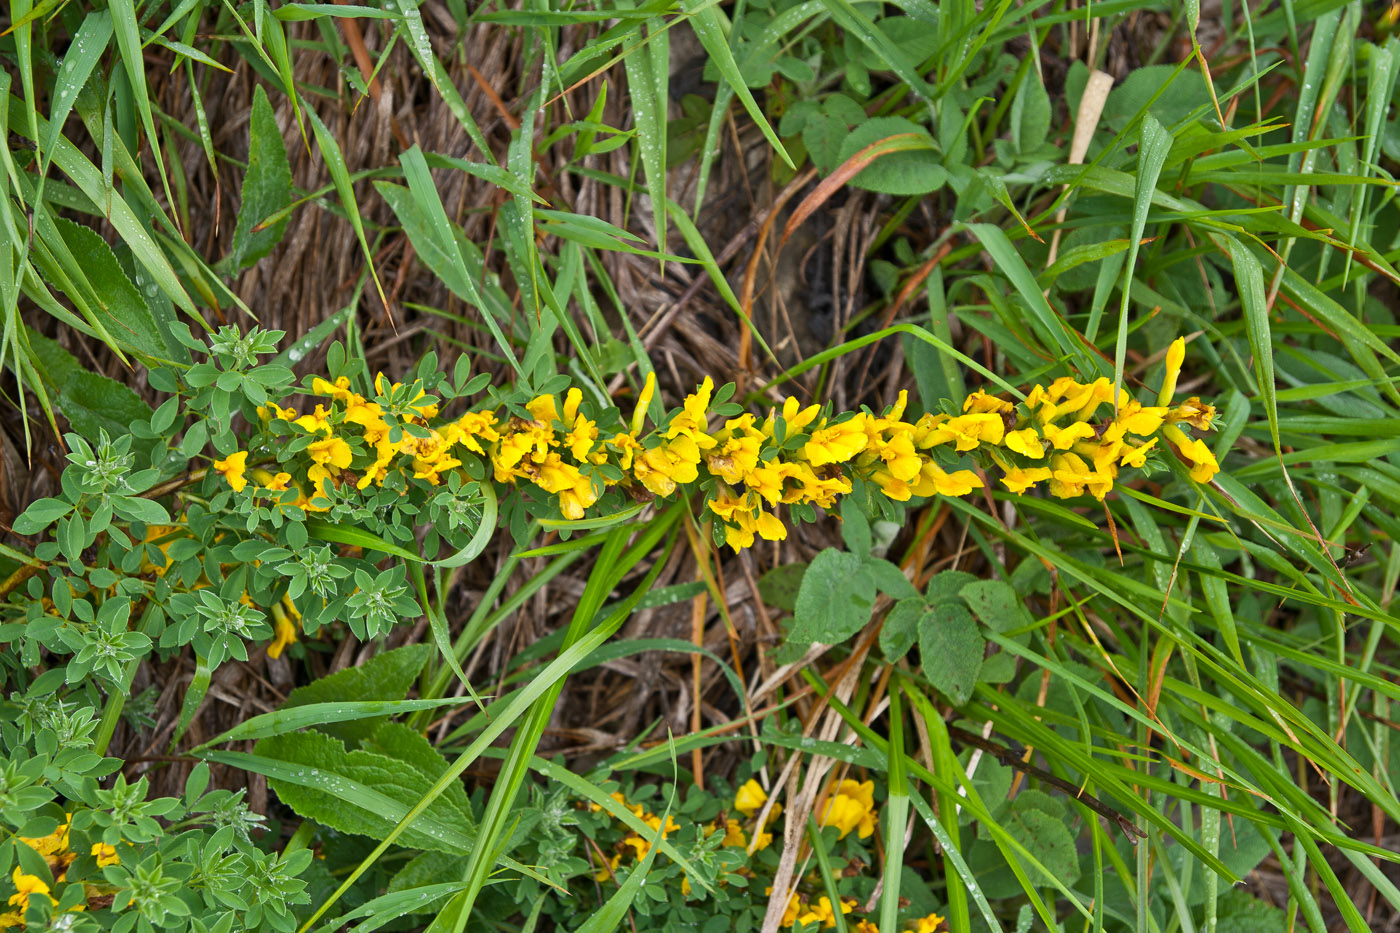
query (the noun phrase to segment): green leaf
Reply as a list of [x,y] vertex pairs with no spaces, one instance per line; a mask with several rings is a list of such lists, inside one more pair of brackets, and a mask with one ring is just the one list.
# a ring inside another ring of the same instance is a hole
[[[1080,866],[1074,838],[1063,822],[1061,816],[1045,805],[1054,803],[1053,799],[1040,792],[1028,790],[1018,795],[1011,807],[1011,812],[1002,825],[1051,875],[1072,886],[1080,877]],[[1031,869],[1036,875],[1040,875],[1039,870]]]
[[76,287],[84,289],[87,302],[100,316],[100,323],[121,346],[152,357],[165,358],[169,351],[148,305],[121,267],[112,249],[97,232],[86,226],[61,217],[54,217],[53,222],[74,260],[78,263],[86,281],[75,281]]
[[[378,654],[359,666],[348,668],[293,690],[282,707],[282,711],[304,706],[353,701],[402,701],[412,687],[433,650],[428,644],[414,644]],[[339,722],[330,727],[328,719],[326,732],[339,737],[352,744],[368,737],[379,724],[377,720]]]
[[[254,755],[219,753],[210,756],[211,760],[245,761],[242,766],[264,773],[281,800],[297,814],[342,832],[382,839],[389,834],[403,817],[422,800],[434,783],[413,762],[366,750],[348,751],[340,740],[315,730],[265,738],[257,744]],[[401,832],[402,843],[413,848],[459,854],[472,848],[471,815],[452,803],[451,794],[444,793],[434,798],[421,815]]]
[[1035,151],[1047,141],[1051,119],[1051,106],[1048,93],[1040,79],[1038,71],[1033,70],[1027,79],[1022,81],[1012,104],[1010,125],[1013,145],[1016,151],[1023,154]]
[[803,577],[795,605],[795,622],[789,636],[789,642],[835,644],[844,641],[856,633],[869,621],[875,597],[875,583],[860,556],[829,548],[819,553],[811,563]]
[[766,605],[789,612],[794,612],[800,586],[808,565],[800,562],[779,566],[765,573],[758,580],[759,593]]
[[1004,581],[980,580],[963,587],[958,593],[968,604],[978,619],[995,631],[1004,633],[1026,626],[1031,620],[1014,588]]
[[369,551],[377,551],[415,562],[422,562],[423,558],[386,539],[381,536],[357,526],[329,522],[319,519],[308,519],[305,523],[308,534],[314,539],[334,543],[360,547]]
[[288,206],[293,199],[291,170],[281,134],[265,91],[259,83],[255,90],[250,119],[250,143],[248,169],[243,181],[240,204],[228,266],[234,271],[248,267],[267,255],[282,239],[287,223],[285,215],[266,228],[257,229],[265,220]]
[[385,717],[414,711],[470,702],[469,698],[461,697],[432,700],[339,700],[328,703],[316,703],[281,709],[253,717],[198,747],[203,748],[235,741],[264,738],[319,725],[375,719],[377,724],[364,732],[367,737]]
[[74,357],[51,340],[28,330],[27,335],[40,378],[51,388],[50,395],[57,400],[59,410],[68,420],[74,431],[95,443],[104,429],[111,438],[129,434],[132,422],[149,422],[153,414],[149,406],[128,387],[112,379],[83,368]]
[[986,643],[969,611],[962,604],[947,602],[938,604],[920,619],[919,641],[923,670],[929,681],[956,705],[961,705],[970,698],[979,675]]
[[60,518],[72,511],[74,505],[56,498],[42,498],[31,503],[19,517],[14,520],[13,529],[18,535],[35,535]]
[[879,635],[880,648],[888,661],[895,662],[905,656],[918,638],[921,630],[924,616],[933,612],[921,597],[900,599],[887,615]]
[[842,164],[867,146],[892,136],[912,136],[907,145],[902,143],[898,150],[882,154],[849,180],[850,186],[880,193],[911,196],[928,194],[938,190],[947,182],[948,174],[935,151],[935,143],[926,129],[902,117],[879,117],[864,121],[852,131],[844,135],[838,151],[836,162]]
[[724,79],[733,90],[760,131],[790,169],[797,168],[776,135],[743,79],[729,44],[719,7],[713,4],[698,4],[695,0],[691,0],[685,5],[691,15],[689,20],[697,38]]

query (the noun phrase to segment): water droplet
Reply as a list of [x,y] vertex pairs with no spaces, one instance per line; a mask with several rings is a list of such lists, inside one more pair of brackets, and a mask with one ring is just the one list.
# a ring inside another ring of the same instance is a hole
[[159,289],[156,283],[153,282],[146,286],[146,294],[150,297],[154,297],[158,294]]

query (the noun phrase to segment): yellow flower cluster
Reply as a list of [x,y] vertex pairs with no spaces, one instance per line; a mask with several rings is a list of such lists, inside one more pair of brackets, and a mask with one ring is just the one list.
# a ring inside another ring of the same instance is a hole
[[[29,846],[45,860],[56,882],[61,883],[65,881],[67,871],[77,856],[70,846],[71,813],[58,828],[47,836],[37,838],[19,837],[19,841]],[[17,892],[8,898],[8,906],[16,909],[0,914],[0,930],[25,926],[24,915],[33,896],[44,896],[55,907],[59,901],[52,896],[49,884],[41,877],[25,873],[22,868],[15,866],[11,878]],[[90,852],[99,868],[121,863],[114,846],[98,842],[91,845]],[[81,903],[75,910],[84,910],[86,905]]]
[[[554,501],[564,519],[577,520],[611,487],[620,487],[637,500],[668,496],[693,486],[704,489],[707,512],[723,526],[725,541],[737,551],[758,539],[783,540],[788,530],[775,511],[780,506],[829,509],[859,481],[875,484],[893,501],[936,495],[961,496],[985,485],[978,471],[952,468],[966,454],[984,469],[999,468],[1005,488],[1018,495],[1043,482],[1054,497],[1106,496],[1123,467],[1141,468],[1161,437],[1175,447],[1197,482],[1208,482],[1219,469],[1211,450],[1181,428],[1210,429],[1215,409],[1195,398],[1170,406],[1184,356],[1185,340],[1177,339],[1167,353],[1167,372],[1157,406],[1144,406],[1103,378],[1085,385],[1067,377],[1033,389],[1020,405],[977,390],[965,400],[961,414],[933,413],[905,422],[906,392],[881,416],[868,411],[833,416],[790,397],[763,417],[741,412],[710,427],[717,395],[709,377],[650,432],[644,430],[656,383],[650,373],[627,424],[615,409],[596,411],[574,387],[561,398],[542,394],[524,404],[523,414],[480,409],[450,420],[439,418],[438,405],[422,391],[376,377],[377,402],[351,391],[348,380],[313,379],[312,393],[329,400],[306,415],[273,403],[257,412],[274,436],[310,436],[301,468],[306,485],[286,472],[252,469],[251,476],[264,495],[296,489],[295,506],[314,511],[328,509],[330,488],[380,486],[393,471],[436,486],[472,456],[480,459],[497,483],[533,487]],[[237,451],[213,464],[236,493],[249,486],[248,451]],[[414,393],[415,398],[387,413],[380,401]]]
[[[976,391],[965,401],[963,414],[926,416],[915,427],[915,446],[949,443],[959,452],[982,451],[1003,473],[1002,481],[1008,490],[1018,495],[1043,482],[1052,496],[1069,499],[1088,493],[1101,501],[1115,483],[1121,467],[1141,468],[1161,437],[1170,442],[1189,467],[1192,480],[1208,483],[1220,469],[1215,457],[1204,441],[1190,437],[1182,429],[1183,424],[1209,431],[1215,416],[1214,407],[1193,396],[1174,407],[1170,404],[1185,355],[1185,340],[1179,337],[1168,349],[1164,381],[1155,406],[1144,406],[1120,388],[1115,401],[1112,383],[1104,377],[1086,385],[1067,377],[1055,380],[1049,387],[1036,386],[1020,405]],[[1106,417],[1099,418],[1099,410],[1110,403],[1113,407]]]

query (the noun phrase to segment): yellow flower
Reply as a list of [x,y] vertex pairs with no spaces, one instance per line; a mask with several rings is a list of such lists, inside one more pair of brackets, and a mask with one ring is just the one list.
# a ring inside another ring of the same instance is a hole
[[1168,413],[1168,409],[1161,407],[1145,407],[1135,400],[1129,399],[1125,405],[1120,406],[1118,414],[1113,425],[1128,433],[1140,436],[1148,436],[1156,432],[1162,425]]
[[1000,414],[984,413],[973,413],[951,418],[935,426],[928,436],[933,445],[953,442],[957,451],[962,452],[975,449],[983,442],[994,445],[1001,444],[1005,431],[1005,422]]
[[963,413],[997,413],[1010,412],[1014,410],[1014,405],[1009,402],[988,394],[983,390],[978,390],[968,395],[963,406]]
[[1039,435],[1032,426],[1021,430],[1006,431],[1004,438],[1004,444],[1011,451],[1033,459],[1042,459],[1045,455],[1044,446]]
[[1216,414],[1214,406],[1204,403],[1197,397],[1192,397],[1170,411],[1165,418],[1166,422],[1178,422],[1183,421],[1201,430],[1208,430],[1212,427]]
[[484,455],[485,451],[477,439],[493,442],[499,440],[499,435],[494,428],[496,421],[495,413],[489,412],[470,412],[464,415],[456,422],[459,432],[457,443],[478,454]]
[[675,490],[677,485],[692,483],[698,478],[698,458],[693,460],[686,456],[684,450],[686,439],[678,438],[682,449],[678,451],[674,446],[675,442],[640,451],[633,461],[633,472],[646,488],[658,496],[668,496]]
[[259,469],[254,471],[254,478],[258,480],[264,490],[278,492],[287,490],[292,477],[289,473],[279,472],[274,475],[269,475],[268,471]]
[[308,433],[313,434],[323,430],[330,431],[329,416],[330,412],[321,404],[317,404],[314,412],[296,419],[292,422]]
[[63,823],[47,836],[38,838],[20,837],[20,839],[49,863],[51,869],[58,874],[71,863],[73,856],[70,850],[69,834],[72,818],[71,814],[67,814]]
[[1144,466],[1148,454],[1157,443],[1157,438],[1153,437],[1143,444],[1135,446],[1130,444],[1125,444],[1119,460],[1121,465],[1136,468],[1140,468]]
[[885,463],[890,474],[901,481],[908,482],[918,476],[922,465],[922,460],[915,450],[912,436],[906,431],[900,431],[878,447],[878,454]]
[[[784,927],[792,927],[796,921],[801,908],[801,903],[799,897],[795,891],[790,895],[782,917],[779,924]],[[765,887],[765,894],[771,896],[773,892],[772,886]]]
[[17,893],[9,898],[8,905],[20,907],[21,912],[27,909],[30,897],[36,894],[47,895],[52,903],[57,904],[56,900],[50,896],[50,886],[38,876],[25,874],[17,865],[13,872],[12,879],[17,889]]
[[664,435],[665,439],[672,440],[682,437],[689,438],[701,450],[712,449],[716,443],[715,439],[706,434],[707,412],[712,396],[713,382],[707,375],[695,393],[687,396],[683,402],[682,411],[671,420]]
[[733,819],[726,820],[725,834],[721,845],[727,847],[747,847],[747,841],[744,835],[740,822]]
[[1113,476],[1092,469],[1078,454],[1073,453],[1055,454],[1051,461],[1052,473],[1049,489],[1052,495],[1061,498],[1072,498],[1083,494],[1086,490],[1096,498],[1102,500],[1113,484]]
[[1175,390],[1178,379],[1185,358],[1185,339],[1179,336],[1170,346],[1167,352],[1165,360],[1166,368],[1162,385],[1158,395],[1157,403],[1161,406],[1169,405]]
[[349,445],[344,439],[337,437],[332,437],[312,442],[306,449],[315,464],[323,466],[329,465],[342,470],[350,466],[352,458],[352,451]]
[[640,433],[645,421],[647,411],[654,396],[656,387],[656,379],[654,371],[647,373],[643,388],[639,396],[630,424],[630,432],[634,437]]
[[334,383],[318,376],[312,379],[312,393],[321,396],[344,402],[348,401],[351,395],[349,391],[349,379],[344,376],[337,378]]
[[[784,437],[774,439],[782,441],[801,433],[811,422],[815,420],[821,409],[821,405],[811,405],[803,409],[799,401],[794,397],[788,397],[783,401],[782,416],[785,426],[786,433]],[[777,412],[775,408],[769,415],[762,428],[764,434],[770,437],[774,437]]]
[[865,448],[868,439],[864,425],[865,417],[863,413],[842,423],[821,427],[813,431],[803,447],[803,455],[812,466],[817,467],[838,463],[845,463]]
[[297,642],[300,629],[301,614],[285,593],[280,601],[271,607],[274,620],[274,639],[267,649],[269,658],[278,659],[287,646]]
[[854,933],[880,933],[878,925],[866,919],[860,919],[854,927]]
[[214,461],[213,468],[222,475],[235,493],[240,492],[248,485],[245,476],[248,451],[237,451],[224,459]]
[[1078,441],[1090,439],[1095,437],[1095,431],[1092,425],[1082,421],[1072,423],[1062,428],[1050,423],[1043,424],[1042,430],[1046,439],[1050,441],[1054,448],[1058,450],[1068,450]]
[[1013,466],[1008,466],[1002,479],[1003,483],[1009,491],[1020,496],[1024,491],[1037,483],[1051,478],[1051,470],[1047,467],[1024,468]]
[[120,859],[114,846],[99,842],[92,844],[90,854],[96,858],[96,865],[100,868],[120,864]]
[[954,497],[965,495],[975,489],[983,488],[984,483],[976,474],[969,470],[960,470],[949,474],[932,461],[925,461],[922,466],[920,473],[912,488],[913,494],[924,497],[936,494]]
[[[836,925],[834,910],[828,897],[823,896],[814,904],[809,904],[809,910],[797,918],[797,922],[804,924],[820,923],[825,927],[830,928]],[[855,902],[847,898],[843,898],[840,903],[841,914],[848,914],[853,910]]]
[[737,789],[734,805],[735,809],[748,817],[753,817],[769,799],[767,793],[757,781],[751,778]]
[[556,407],[555,397],[551,393],[534,398],[526,404],[526,408],[534,419],[547,426],[551,426],[556,421],[561,420]]
[[1198,483],[1209,483],[1219,470],[1219,465],[1212,451],[1202,440],[1189,437],[1173,423],[1163,427],[1162,433],[1176,448],[1178,452],[1190,465],[1190,477]]
[[795,465],[774,459],[770,459],[748,473],[744,478],[745,484],[755,491],[771,505],[775,505],[783,498],[783,485],[785,480],[796,475],[797,471]]
[[857,782],[851,779],[840,781],[835,792],[827,801],[824,809],[819,805],[822,815],[818,822],[823,826],[836,826],[842,839],[853,830],[858,830],[859,837],[863,839],[872,835],[877,823],[873,795],[873,781]]
[[914,933],[934,933],[940,925],[944,922],[944,918],[934,912],[924,917],[920,918],[916,921],[916,928]]
[[601,882],[606,881],[613,876],[620,863],[621,857],[621,853],[616,853],[610,859],[607,867],[601,870],[594,875],[595,880]]

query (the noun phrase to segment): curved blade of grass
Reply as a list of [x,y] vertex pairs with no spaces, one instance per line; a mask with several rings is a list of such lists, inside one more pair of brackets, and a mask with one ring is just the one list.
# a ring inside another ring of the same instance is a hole
[[744,81],[732,52],[718,5],[704,0],[685,0],[682,6],[690,16],[690,22],[696,36],[723,78],[738,96],[751,118],[774,150],[791,169],[796,170],[796,166],[782,145]]
[[1060,358],[1073,364],[1083,378],[1111,375],[1107,362],[1089,353],[1082,340],[1068,326],[1049,304],[1024,261],[1001,229],[989,224],[975,223],[967,225],[968,231],[979,240],[1025,303],[1032,319],[1040,325],[1043,335],[1053,342],[1051,349]]
[[[881,897],[879,925],[881,929],[893,930],[898,928],[899,896],[905,850],[904,841],[909,809],[909,783],[906,773],[903,733],[903,717],[900,700],[900,690],[896,688],[889,691],[890,705],[888,715],[890,742],[888,757],[889,764],[887,805],[882,816],[886,830],[885,859]],[[952,899],[953,884],[949,884],[950,904]]]
[[443,560],[434,562],[434,566],[449,569],[464,565],[476,559],[485,549],[496,529],[498,504],[494,483],[488,482],[480,483],[478,487],[483,497],[483,510],[480,523],[469,542],[457,553]]
[[370,701],[339,701],[331,703],[318,703],[278,710],[255,716],[212,739],[190,750],[192,755],[214,746],[230,742],[263,738],[326,723],[351,721],[416,711],[469,702],[468,697],[428,700]]
[[363,254],[381,302],[392,322],[392,311],[375,269],[373,255],[366,238],[361,217],[350,176],[343,155],[337,142],[313,108],[306,106],[304,110],[312,126],[316,141]]
[[1115,348],[1113,397],[1115,410],[1123,380],[1128,332],[1128,310],[1131,291],[1129,283],[1137,271],[1137,259],[1155,189],[1164,163],[1173,142],[1173,136],[1149,113],[1142,122],[1138,154],[1138,164],[1131,230],[1128,246],[1128,255],[1124,270],[1125,280],[1121,290],[1122,294],[1119,325]]

